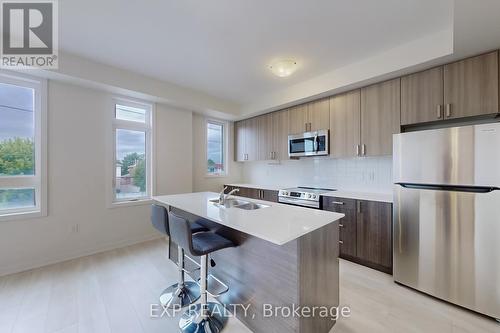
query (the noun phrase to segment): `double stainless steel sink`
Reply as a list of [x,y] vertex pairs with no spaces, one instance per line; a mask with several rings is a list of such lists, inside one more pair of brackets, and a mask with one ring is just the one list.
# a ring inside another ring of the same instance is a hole
[[270,207],[271,206],[256,203],[248,201],[236,199],[226,199],[223,204],[219,203],[219,199],[213,199],[208,201],[210,202],[210,203],[216,206],[223,208],[236,208],[246,210],[253,210]]

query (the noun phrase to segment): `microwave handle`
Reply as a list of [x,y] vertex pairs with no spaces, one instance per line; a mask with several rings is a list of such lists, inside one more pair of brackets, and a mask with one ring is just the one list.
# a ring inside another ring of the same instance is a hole
[[318,152],[319,148],[319,139],[318,135],[315,135],[314,140],[314,152]]

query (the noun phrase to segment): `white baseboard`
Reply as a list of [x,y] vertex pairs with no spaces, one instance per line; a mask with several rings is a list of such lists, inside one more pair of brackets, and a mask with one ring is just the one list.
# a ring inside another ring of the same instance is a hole
[[37,261],[18,263],[0,269],[0,277],[3,276],[39,268],[45,266],[54,264],[87,256],[120,248],[165,237],[157,233],[153,234],[131,239],[123,240],[101,246],[97,248],[85,249],[72,253],[66,253],[60,256],[45,259],[41,261]]

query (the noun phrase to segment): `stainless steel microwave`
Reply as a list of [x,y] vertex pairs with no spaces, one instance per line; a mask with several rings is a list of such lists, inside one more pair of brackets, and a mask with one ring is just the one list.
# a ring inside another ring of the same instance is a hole
[[319,130],[315,131],[292,135],[288,135],[288,153],[289,157],[319,156],[329,154],[329,130]]

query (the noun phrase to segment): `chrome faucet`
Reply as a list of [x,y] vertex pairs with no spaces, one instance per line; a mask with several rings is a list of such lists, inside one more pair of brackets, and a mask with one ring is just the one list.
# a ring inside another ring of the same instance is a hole
[[227,194],[223,193],[227,190],[227,187],[223,187],[225,188],[220,192],[219,197],[219,203],[220,205],[224,205],[226,200],[234,193],[238,192],[241,190],[238,188],[236,188],[232,190]]
[[225,194],[224,192],[226,191],[228,187],[224,187],[222,191],[219,194],[219,204],[223,204],[225,200]]

